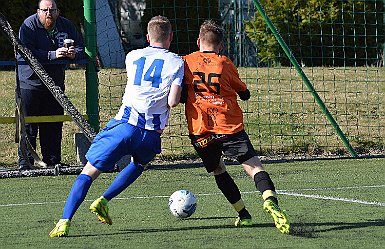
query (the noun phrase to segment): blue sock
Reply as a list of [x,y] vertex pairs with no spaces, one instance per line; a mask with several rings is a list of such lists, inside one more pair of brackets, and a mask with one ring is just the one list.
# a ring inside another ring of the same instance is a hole
[[92,178],[89,176],[84,174],[80,174],[76,179],[73,184],[72,188],[69,194],[65,205],[63,214],[62,219],[69,219],[71,220],[73,216],[79,207],[82,202],[83,202],[88,191],[92,183]]
[[142,173],[144,169],[143,167],[138,164],[132,162],[122,170],[117,176],[110,186],[103,195],[108,201],[115,197],[119,194],[137,179]]

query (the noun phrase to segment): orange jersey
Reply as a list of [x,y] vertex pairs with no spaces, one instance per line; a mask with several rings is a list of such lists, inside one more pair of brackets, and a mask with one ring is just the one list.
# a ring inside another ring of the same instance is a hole
[[185,68],[184,83],[187,90],[188,97],[185,106],[185,112],[188,124],[189,133],[194,135],[211,134],[233,134],[240,131],[244,128],[243,119],[243,113],[237,102],[237,93],[243,91],[247,90],[246,84],[240,80],[237,69],[230,59],[225,56],[218,55],[213,52],[195,52],[183,57],[185,61]]

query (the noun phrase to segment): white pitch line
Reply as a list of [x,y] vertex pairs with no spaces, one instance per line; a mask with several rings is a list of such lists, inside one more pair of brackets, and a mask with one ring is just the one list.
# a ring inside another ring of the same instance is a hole
[[57,202],[38,202],[26,203],[22,203],[0,204],[0,207],[12,207],[19,206],[36,205],[41,205],[54,204],[65,203],[65,201],[59,201]]
[[366,201],[355,199],[351,199],[334,197],[317,195],[313,195],[297,193],[281,191],[277,191],[278,194],[286,195],[291,196],[296,196],[309,198],[318,199],[330,200],[348,202],[353,203],[357,203],[361,204],[370,205],[382,206],[385,207],[385,203],[373,201]]
[[[304,197],[316,199],[320,199],[340,201],[370,205],[385,206],[385,203],[372,201],[365,201],[353,199],[341,198],[325,196],[315,195],[310,195],[298,193],[290,192],[288,191],[306,191],[310,190],[314,191],[325,190],[334,190],[353,189],[368,188],[372,188],[385,187],[385,185],[374,185],[372,186],[354,186],[348,187],[326,188],[311,188],[291,190],[277,190],[277,194],[281,194],[283,195]],[[40,202],[24,203],[20,203],[0,204],[0,207],[11,207],[20,206],[35,205],[39,205],[58,204],[65,203],[65,201],[58,201],[56,202]],[[141,196],[124,198],[120,197],[114,198],[116,200],[143,199],[164,198],[169,198],[169,196],[162,195],[158,196]],[[196,196],[205,196],[222,195],[222,193],[204,193],[200,194],[196,194]],[[257,191],[250,191],[246,192],[240,192],[243,194],[251,194],[259,192]],[[85,202],[90,202],[94,200],[85,200]]]
[[385,187],[385,185],[374,185],[370,186],[357,186],[343,187],[339,187],[321,188],[305,188],[301,189],[285,190],[280,190],[283,191],[309,191],[332,190],[338,190],[355,189],[373,188],[380,188]]

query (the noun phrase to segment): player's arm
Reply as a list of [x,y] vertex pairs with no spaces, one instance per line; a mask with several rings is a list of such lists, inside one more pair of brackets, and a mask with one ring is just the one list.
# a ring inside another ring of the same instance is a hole
[[229,61],[228,65],[229,69],[226,71],[229,73],[231,80],[231,85],[235,91],[236,91],[241,100],[245,101],[249,99],[250,97],[250,92],[247,88],[246,84],[240,79],[239,74],[237,69],[233,63]]
[[182,60],[180,60],[181,63],[176,74],[176,76],[172,84],[171,85],[170,91],[168,97],[168,103],[169,107],[176,107],[180,102],[181,95],[183,82],[184,74],[184,64]]
[[172,84],[170,90],[168,97],[168,105],[171,107],[175,107],[179,104],[182,90],[182,87],[176,84]]
[[188,65],[186,61],[186,56],[182,56],[182,57],[184,61],[184,74],[182,82],[183,82],[181,95],[180,102],[180,103],[185,104],[186,104],[188,95],[187,82],[187,75],[191,75],[191,73],[189,69]]
[[181,94],[180,103],[185,104],[187,102],[188,94],[187,84],[186,83],[185,79],[184,77],[183,84]]

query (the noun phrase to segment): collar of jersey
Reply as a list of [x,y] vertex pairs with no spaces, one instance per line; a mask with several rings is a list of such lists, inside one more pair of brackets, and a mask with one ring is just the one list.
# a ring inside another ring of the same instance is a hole
[[154,46],[149,45],[149,47],[159,49],[167,50],[167,49],[162,47]]

